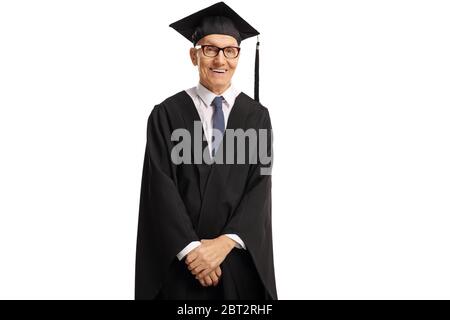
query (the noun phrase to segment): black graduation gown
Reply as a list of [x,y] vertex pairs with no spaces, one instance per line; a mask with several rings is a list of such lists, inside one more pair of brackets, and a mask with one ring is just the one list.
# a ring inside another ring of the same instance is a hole
[[[248,158],[245,164],[173,164],[170,158],[172,147],[179,142],[170,140],[173,130],[180,128],[187,129],[194,137],[194,121],[201,121],[191,97],[185,91],[181,91],[160,104],[155,106],[148,119],[146,144],[141,188],[136,256],[135,299],[277,299],[273,259],[271,212],[271,175],[260,175],[261,162],[249,163]],[[244,241],[247,250],[234,248],[221,265],[222,275],[218,287],[203,287],[190,273],[184,261],[178,261],[176,255],[189,243],[196,240],[214,238],[227,233],[235,233]],[[267,108],[241,92],[237,97],[228,119],[227,129],[267,129],[270,134],[271,125]],[[226,132],[220,147],[226,156],[226,141],[229,137]],[[203,149],[207,147],[207,142],[203,141]]]

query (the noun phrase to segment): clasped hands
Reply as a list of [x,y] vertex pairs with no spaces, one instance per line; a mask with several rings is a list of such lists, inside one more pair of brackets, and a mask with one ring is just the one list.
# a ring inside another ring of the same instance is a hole
[[186,265],[192,274],[200,283],[203,287],[213,286],[217,286],[222,273],[220,265],[229,253],[234,247],[235,241],[224,235],[222,235],[214,239],[205,239],[201,240],[201,245],[189,252],[185,260]]

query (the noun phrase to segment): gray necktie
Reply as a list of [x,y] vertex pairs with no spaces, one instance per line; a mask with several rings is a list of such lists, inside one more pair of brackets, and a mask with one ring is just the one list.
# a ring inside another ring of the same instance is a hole
[[220,131],[220,135],[219,137],[215,137],[213,133],[213,140],[212,145],[213,147],[212,152],[212,156],[214,157],[216,152],[219,147],[221,141],[225,130],[225,125],[224,116],[222,108],[222,102],[224,98],[221,96],[216,96],[212,102],[212,106],[214,106],[213,121],[213,129],[219,130]]

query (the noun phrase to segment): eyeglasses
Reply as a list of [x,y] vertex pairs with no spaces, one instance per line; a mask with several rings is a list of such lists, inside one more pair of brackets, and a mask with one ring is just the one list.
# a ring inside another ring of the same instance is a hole
[[241,48],[239,47],[230,46],[222,48],[216,47],[218,46],[208,45],[201,45],[201,48],[204,55],[208,57],[215,57],[218,55],[220,51],[223,51],[224,56],[227,58],[232,59],[236,58],[239,54]]

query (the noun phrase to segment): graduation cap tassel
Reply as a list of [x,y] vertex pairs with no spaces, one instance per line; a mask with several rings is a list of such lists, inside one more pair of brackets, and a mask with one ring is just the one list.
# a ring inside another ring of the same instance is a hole
[[257,36],[256,50],[255,59],[255,70],[254,89],[254,98],[258,103],[259,101],[259,47],[260,43],[259,40],[259,36]]

